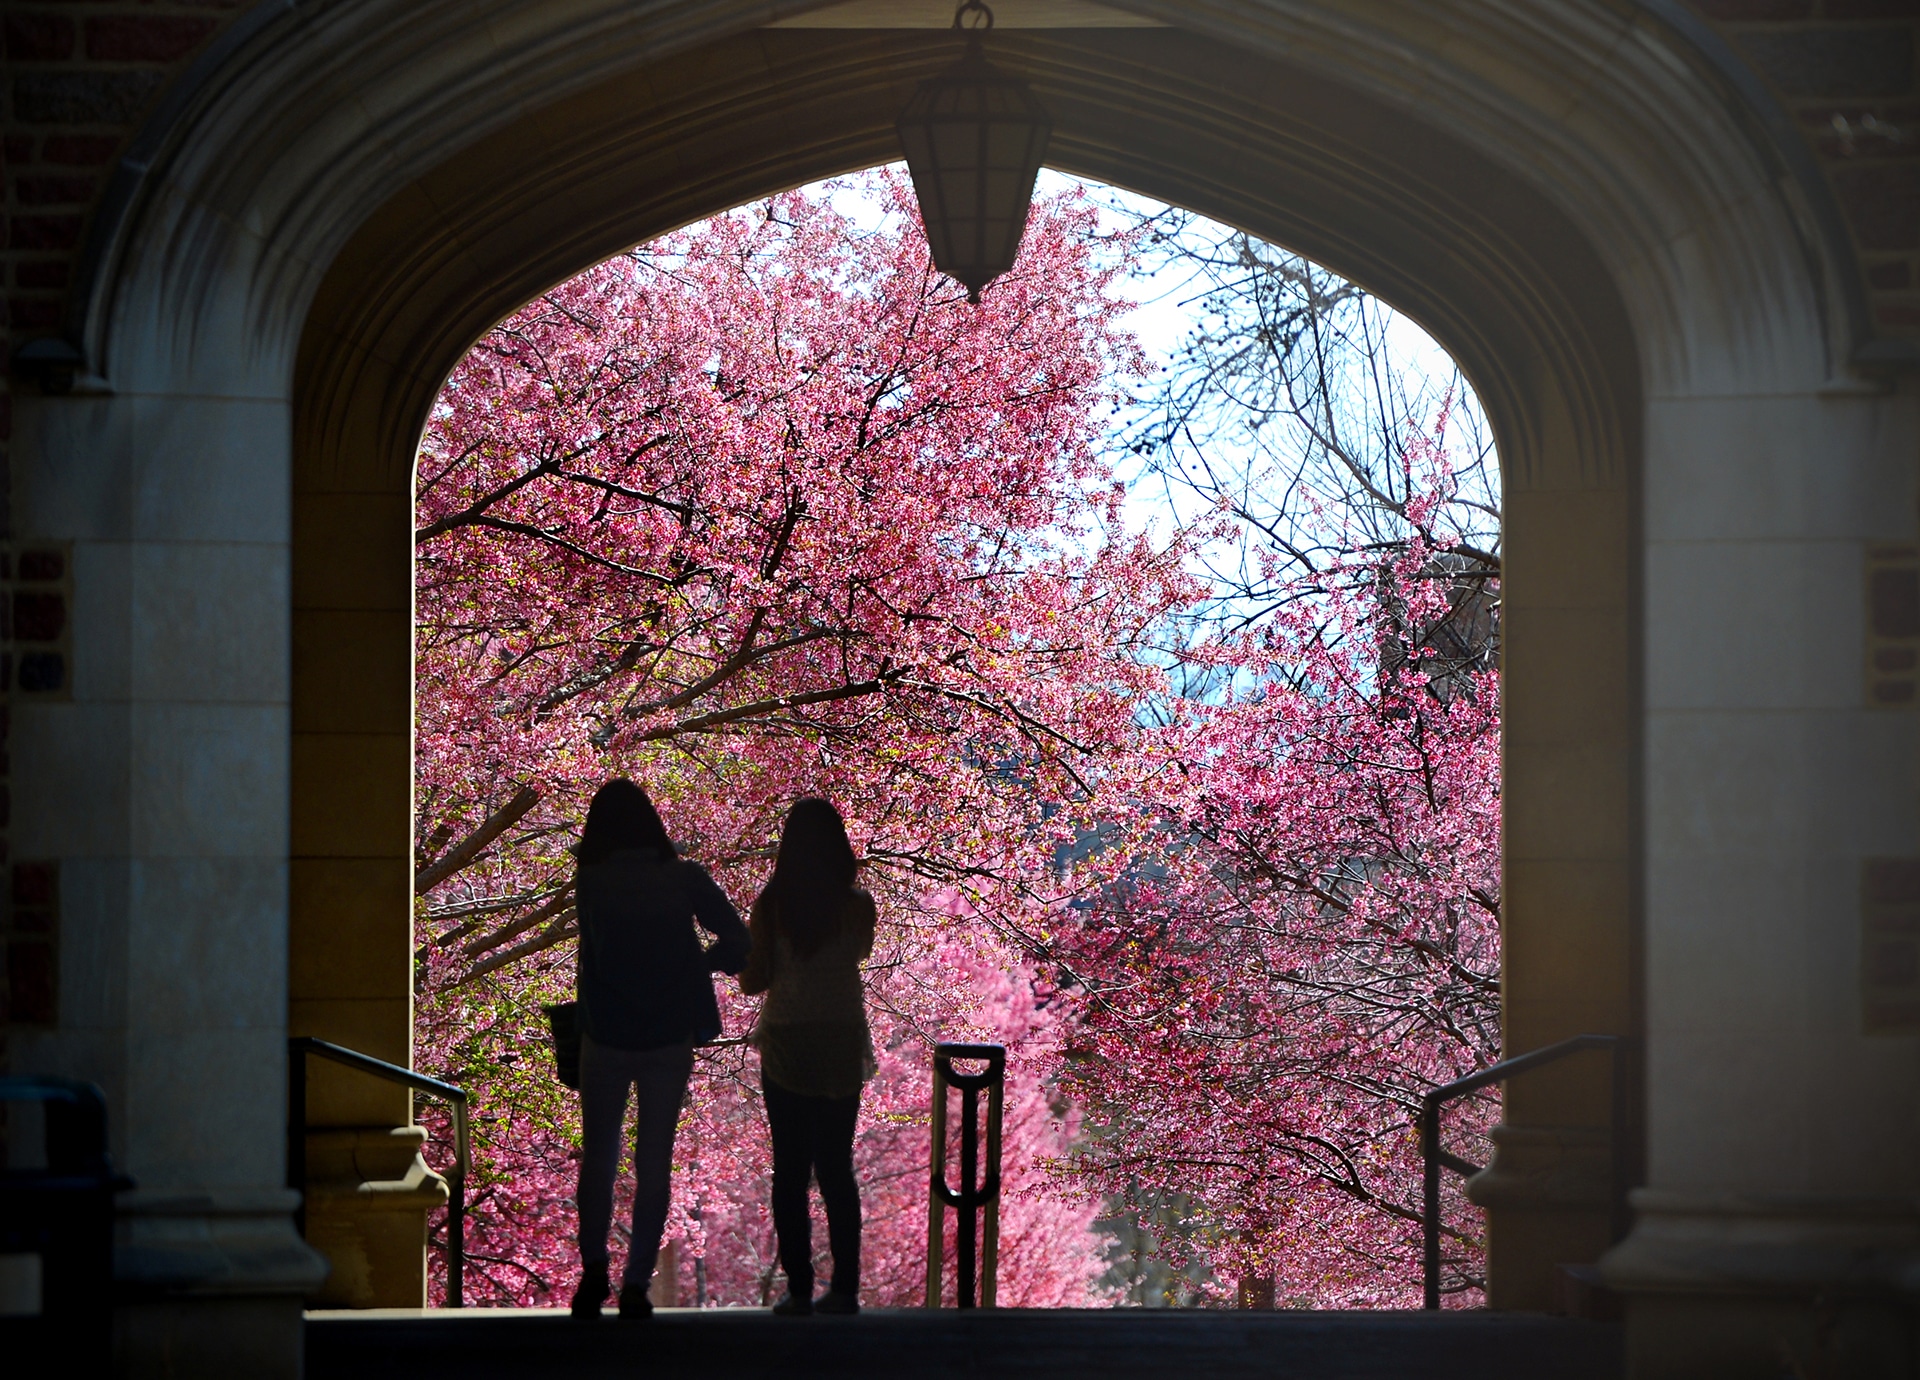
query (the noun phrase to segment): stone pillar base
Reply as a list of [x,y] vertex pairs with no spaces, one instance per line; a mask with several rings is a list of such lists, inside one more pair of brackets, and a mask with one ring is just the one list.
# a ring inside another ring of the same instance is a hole
[[115,1265],[114,1355],[116,1375],[138,1380],[212,1380],[240,1376],[298,1380],[303,1368],[303,1312],[305,1297],[324,1280],[327,1263],[300,1239],[291,1220],[299,1195],[288,1189],[124,1192],[117,1202]]
[[1592,1263],[1608,1248],[1610,1234],[1610,1144],[1606,1128],[1518,1126],[1502,1123],[1490,1131],[1496,1150],[1490,1166],[1466,1182],[1467,1198],[1487,1210],[1488,1256],[1487,1301],[1496,1310],[1552,1311],[1557,1305],[1560,1267]]
[[1632,1195],[1637,1220],[1633,1233],[1601,1261],[1602,1278],[1625,1299],[1630,1380],[1777,1380],[1782,1376],[1821,1380],[1886,1380],[1920,1375],[1920,1203],[1904,1199],[1882,1200],[1770,1196],[1703,1198],[1643,1189]]
[[428,1169],[419,1152],[427,1137],[423,1127],[409,1126],[312,1130],[308,1136],[307,1241],[331,1262],[331,1273],[314,1300],[315,1306],[332,1308],[425,1307],[427,1302],[426,1251],[429,1213],[446,1206],[450,1193],[445,1179]]

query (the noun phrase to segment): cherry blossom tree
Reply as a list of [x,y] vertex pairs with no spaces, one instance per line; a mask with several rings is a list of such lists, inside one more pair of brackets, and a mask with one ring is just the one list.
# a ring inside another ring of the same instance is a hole
[[[1080,994],[1061,1088],[1104,1132],[1078,1146],[1073,1170],[1139,1207],[1180,1197],[1192,1206],[1191,1243],[1221,1276],[1277,1279],[1281,1301],[1320,1306],[1405,1306],[1417,1302],[1421,1179],[1414,1119],[1425,1091],[1498,1058],[1499,903],[1498,676],[1480,657],[1459,654],[1484,635],[1487,592],[1417,537],[1389,553],[1354,553],[1325,564],[1308,595],[1283,605],[1254,628],[1193,649],[1230,687],[1214,702],[1183,701],[1155,736],[1158,773],[1115,780],[1107,818],[1133,821],[1098,844],[1128,862],[1118,877],[1109,866],[1053,945],[1062,983]],[[1477,1298],[1482,1250],[1477,1215],[1455,1197],[1446,1204],[1448,1291],[1461,1303]],[[1455,1115],[1457,1140],[1484,1139],[1495,1105],[1481,1099]]]
[[[1225,515],[1226,531],[1203,550],[1210,597],[1182,613],[1177,695],[1159,708],[1161,755],[1179,770],[1124,786],[1107,816],[1145,824],[1102,845],[1131,851],[1125,884],[1086,904],[1086,923],[1067,930],[1088,1043],[1068,1085],[1103,1131],[1086,1144],[1079,1166],[1108,1188],[1110,1212],[1155,1217],[1157,1245],[1175,1267],[1197,1260],[1229,1277],[1276,1282],[1283,1302],[1416,1303],[1419,1177],[1411,1119],[1425,1090],[1498,1057],[1499,485],[1497,458],[1470,391],[1435,348],[1378,301],[1316,264],[1185,212],[1122,199],[1114,207],[1188,304],[1189,333],[1128,414],[1136,483],[1176,513]],[[1447,1182],[1448,1301],[1479,1298],[1479,1218]],[[1452,1134],[1470,1140],[1493,1119],[1490,1097],[1455,1112]],[[1135,1057],[1139,1076],[1122,1081],[1107,1066],[1109,1052]]]
[[[574,929],[567,848],[592,789],[614,773],[638,777],[660,801],[679,842],[744,902],[766,877],[779,820],[796,794],[821,793],[843,805],[885,920],[869,979],[886,1068],[868,1098],[861,1153],[874,1191],[872,1291],[905,1302],[922,1272],[928,1042],[1010,1022],[1032,1036],[1033,993],[980,997],[978,974],[1018,970],[1021,937],[1051,894],[1050,803],[1087,798],[1086,763],[1127,748],[1135,706],[1164,676],[1138,649],[1195,589],[1178,544],[1156,548],[1120,526],[1120,494],[1098,450],[1117,382],[1140,368],[1107,287],[1125,261],[1078,197],[1037,209],[1020,265],[975,310],[930,268],[905,179],[881,173],[867,185],[893,211],[889,227],[858,234],[823,195],[790,193],[600,265],[533,302],[485,336],[446,384],[422,442],[417,490],[420,1062],[475,1084],[483,1155],[469,1238],[485,1298],[544,1302],[569,1286],[573,1111],[538,1059],[539,1004],[566,994]],[[725,1013],[732,1040],[702,1054],[671,1230],[705,1266],[708,1298],[757,1303],[771,1285],[764,1150],[750,1057],[738,1044],[752,1006],[735,996]],[[1020,1112],[1008,1143],[1029,1196],[1009,1208],[1008,1261],[1030,1260],[1006,1296],[1078,1300],[1094,1269],[1089,1212],[1032,1176],[1066,1148],[1056,1118]],[[959,886],[979,920],[960,926],[940,896]]]
[[[842,804],[883,919],[867,982],[880,1060],[859,1128],[869,1303],[918,1303],[924,1278],[929,1050],[933,1039],[996,1039],[1010,1048],[1000,1301],[1043,1307],[1099,1301],[1108,1250],[1094,1223],[1118,1207],[1156,1223],[1160,1245],[1204,1297],[1228,1277],[1277,1278],[1281,1299],[1304,1304],[1409,1303],[1418,1289],[1412,1109],[1422,1091],[1490,1058],[1498,1042],[1498,501],[1454,399],[1395,398],[1358,410],[1327,396],[1368,305],[1290,260],[1259,329],[1224,314],[1198,363],[1154,377],[1122,326],[1120,281],[1156,227],[1113,228],[1082,193],[1037,205],[1019,265],[975,308],[932,271],[905,179],[882,172],[859,185],[886,213],[877,229],[841,215],[832,189],[783,194],[609,261],[554,289],[490,331],[448,379],[423,439],[418,474],[418,1062],[470,1086],[477,1110],[469,1299],[549,1304],[572,1289],[576,1110],[547,1065],[539,1006],[571,994],[571,843],[592,790],[614,773],[644,781],[680,843],[744,904],[769,871],[779,818],[796,794],[824,794]],[[679,1144],[669,1236],[681,1300],[758,1305],[778,1293],[749,1000],[725,997],[726,1038],[701,1053]],[[1129,527],[1113,463],[1116,433],[1179,502],[1176,528],[1157,541]],[[1478,1219],[1456,1197],[1446,1204],[1451,1298],[1475,1297]],[[1307,436],[1307,451],[1244,442],[1249,399]],[[1455,1134],[1484,1131],[1493,1107],[1479,1101]]]

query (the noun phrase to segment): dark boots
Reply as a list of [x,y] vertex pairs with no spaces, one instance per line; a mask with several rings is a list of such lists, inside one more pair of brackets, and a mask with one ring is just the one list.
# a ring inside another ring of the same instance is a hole
[[596,1319],[600,1316],[601,1308],[611,1289],[607,1263],[601,1262],[584,1264],[581,1280],[571,1300],[570,1311],[575,1319]]

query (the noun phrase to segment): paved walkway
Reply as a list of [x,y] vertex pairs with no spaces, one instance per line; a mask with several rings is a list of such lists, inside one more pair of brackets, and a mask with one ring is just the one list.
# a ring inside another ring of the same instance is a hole
[[1404,1380],[1616,1380],[1622,1373],[1622,1342],[1617,1327],[1535,1315],[1131,1310],[870,1311],[856,1318],[776,1319],[764,1310],[662,1310],[646,1323],[575,1322],[559,1311],[489,1309],[433,1312],[393,1310],[309,1313],[308,1380],[415,1380],[422,1375],[458,1375],[463,1380],[579,1380],[607,1376],[686,1376],[704,1380],[825,1376],[895,1380],[959,1380],[990,1376],[1106,1380]]

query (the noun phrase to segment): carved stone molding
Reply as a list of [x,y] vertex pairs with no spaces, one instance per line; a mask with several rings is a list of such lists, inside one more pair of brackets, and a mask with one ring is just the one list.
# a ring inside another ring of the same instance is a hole
[[1637,1218],[1634,1233],[1605,1256],[1600,1267],[1609,1287],[1628,1293],[1871,1293],[1920,1297],[1920,1199],[1831,1196],[1743,1195],[1701,1196],[1641,1188],[1629,1197]]

